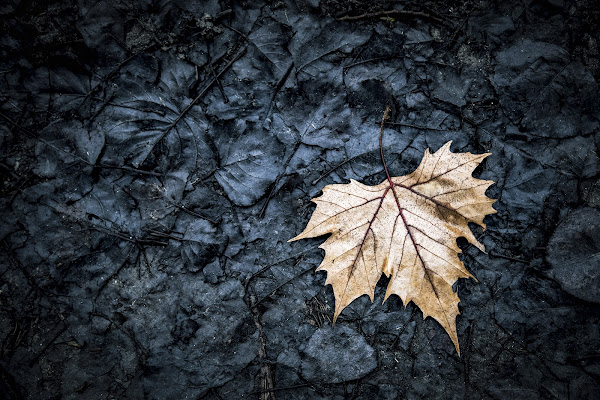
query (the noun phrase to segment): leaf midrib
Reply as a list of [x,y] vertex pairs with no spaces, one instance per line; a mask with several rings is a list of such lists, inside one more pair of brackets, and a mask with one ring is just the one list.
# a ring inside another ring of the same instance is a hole
[[[345,294],[351,278],[354,274],[358,257],[363,253],[363,249],[368,234],[370,230],[372,231],[371,225],[376,218],[386,196],[390,189],[391,189],[398,208],[398,216],[400,216],[406,229],[407,234],[410,238],[411,242],[423,269],[426,278],[433,291],[438,302],[439,308],[444,309],[439,295],[431,277],[430,272],[436,274],[435,271],[429,269],[420,253],[419,246],[424,247],[418,244],[412,234],[410,228],[418,229],[408,222],[404,215],[402,206],[399,197],[394,189],[396,187],[400,187],[409,191],[425,199],[430,201],[438,206],[445,208],[465,218],[461,213],[415,190],[411,187],[396,183],[390,183],[385,189],[382,196],[371,199],[364,203],[358,206],[354,206],[350,209],[362,206],[380,198],[380,202],[371,219],[359,246],[358,251],[350,267],[351,269],[343,293]],[[370,288],[372,287],[371,283],[368,279],[368,274],[364,274],[367,276],[367,281]],[[447,247],[442,243],[432,238],[430,239]],[[429,179],[430,182],[443,174]],[[444,314],[445,321],[450,325],[446,315]],[[378,258],[375,255],[375,260]]]

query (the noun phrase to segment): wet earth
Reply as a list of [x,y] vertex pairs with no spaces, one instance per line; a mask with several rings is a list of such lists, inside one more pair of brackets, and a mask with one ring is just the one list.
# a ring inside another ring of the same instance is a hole
[[[4,399],[533,399],[597,399],[600,394],[600,7],[595,0],[429,1],[288,0],[284,1],[84,0],[75,1],[7,0],[0,5],[0,171],[0,396]],[[453,152],[492,153],[474,175],[497,182],[487,190],[499,213],[486,217],[487,231],[473,227],[487,254],[459,239],[464,263],[477,280],[461,280],[455,285],[461,300],[457,323],[461,356],[439,324],[394,296],[382,304],[387,279],[380,280],[373,304],[365,295],[350,305],[332,326],[334,298],[323,272],[315,272],[323,257],[322,238],[286,243],[303,230],[315,207],[310,201],[326,185],[355,179],[371,186],[386,178],[379,156],[379,124],[386,105],[393,110],[384,130],[383,147],[391,176],[405,175],[415,169],[426,149],[436,150],[451,139]]]

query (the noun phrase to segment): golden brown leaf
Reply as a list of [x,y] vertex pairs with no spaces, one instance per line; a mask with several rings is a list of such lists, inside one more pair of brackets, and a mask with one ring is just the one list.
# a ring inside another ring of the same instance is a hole
[[427,149],[420,165],[413,173],[402,177],[392,177],[376,186],[367,186],[353,180],[348,184],[334,184],[323,187],[323,195],[312,200],[317,206],[305,230],[290,241],[332,234],[320,247],[326,251],[325,257],[318,269],[327,271],[327,283],[332,285],[335,298],[334,322],[346,306],[365,293],[373,300],[375,287],[382,273],[390,278],[385,299],[394,294],[398,295],[406,306],[411,300],[422,310],[424,318],[431,315],[446,330],[460,355],[456,326],[459,297],[451,288],[458,278],[474,278],[465,268],[458,255],[461,251],[456,242],[457,237],[464,237],[483,252],[485,248],[474,236],[468,225],[470,221],[485,228],[484,217],[497,211],[491,205],[496,201],[485,196],[485,190],[495,182],[472,178],[472,171],[490,154],[452,153],[449,142],[432,155]]

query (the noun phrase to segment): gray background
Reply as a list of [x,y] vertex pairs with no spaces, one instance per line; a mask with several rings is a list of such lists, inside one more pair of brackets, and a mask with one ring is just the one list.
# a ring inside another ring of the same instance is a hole
[[[8,399],[266,399],[265,387],[278,399],[455,399],[593,399],[600,393],[600,197],[599,6],[592,0],[368,2],[360,1],[136,1],[88,0],[55,2],[11,0],[0,5],[0,142],[2,178],[0,203],[0,397]],[[462,314],[457,320],[462,356],[458,357],[448,336],[438,324],[394,296],[382,305],[385,278],[379,283],[373,305],[365,296],[351,304],[332,328],[333,296],[323,273],[314,271],[324,254],[317,248],[323,238],[286,243],[303,229],[315,207],[309,202],[326,185],[355,179],[370,185],[384,180],[378,145],[378,124],[386,105],[392,106],[392,123],[385,127],[384,150],[392,176],[411,173],[427,148],[435,150],[451,139],[453,152],[492,152],[474,176],[498,182],[487,191],[499,213],[486,218],[488,231],[474,230],[489,252],[485,254],[461,241],[464,263],[477,279],[457,282]],[[421,13],[376,14],[393,8]],[[343,16],[362,16],[345,22]]]

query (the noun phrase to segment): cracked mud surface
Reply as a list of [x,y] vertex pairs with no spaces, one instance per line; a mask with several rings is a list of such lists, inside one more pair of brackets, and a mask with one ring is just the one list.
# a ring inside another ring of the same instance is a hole
[[[597,153],[600,145],[600,7],[592,0],[401,2],[329,1],[104,1],[51,2],[12,0],[0,5],[0,143],[2,179],[0,190],[0,393],[6,399],[376,399],[595,399],[600,394],[600,161]],[[385,176],[379,159],[378,126],[386,104],[393,108],[383,144],[391,176],[412,172],[428,147],[434,150],[453,139],[452,151],[492,152],[474,175],[498,182],[487,191],[499,213],[486,218],[487,231],[473,229],[488,251],[487,255],[459,240],[465,265],[478,281],[461,280],[456,284],[461,300],[457,326],[462,354],[459,358],[443,328],[394,296],[382,305],[385,278],[379,283],[373,305],[365,295],[350,305],[332,328],[333,296],[323,273],[313,271],[322,259],[322,238],[286,243],[303,229],[314,207],[310,201],[326,185],[355,179],[372,186]]]

